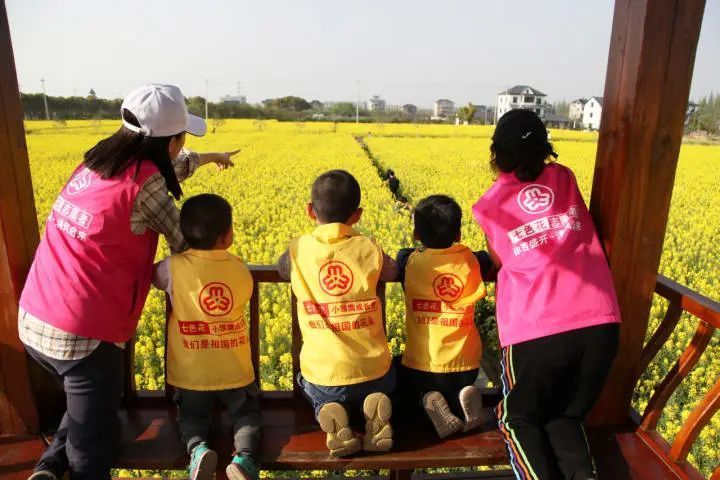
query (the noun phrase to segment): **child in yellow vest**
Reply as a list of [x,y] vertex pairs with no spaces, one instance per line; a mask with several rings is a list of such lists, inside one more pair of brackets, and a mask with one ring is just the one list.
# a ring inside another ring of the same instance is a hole
[[414,237],[423,244],[419,249],[402,249],[397,256],[399,278],[404,287],[406,307],[407,343],[399,366],[398,392],[403,396],[403,400],[422,405],[439,436],[444,438],[460,430],[467,431],[480,426],[492,418],[492,412],[483,408],[480,392],[474,385],[478,375],[482,348],[480,337],[474,322],[474,305],[486,295],[480,263],[488,269],[493,268],[487,252],[473,252],[466,246],[459,244],[462,215],[461,207],[451,198],[443,195],[433,195],[420,201],[414,211]]
[[[353,228],[362,215],[360,185],[350,173],[334,169],[318,177],[312,187],[312,200],[307,207],[307,213],[319,226],[310,234],[294,239],[278,263],[281,274],[290,279],[293,291],[297,299],[298,319],[303,339],[300,361],[301,372],[297,380],[306,397],[313,405],[318,422],[325,433],[327,446],[332,456],[346,456],[363,449],[367,451],[386,451],[392,447],[392,429],[389,422],[392,411],[390,397],[395,385],[395,373],[387,343],[380,301],[376,292],[377,282],[395,280],[397,272],[394,262],[373,239],[363,236]],[[362,443],[350,426],[351,417],[362,411],[365,419],[365,435]]]
[[190,250],[169,257],[156,265],[153,280],[155,286],[167,292],[171,298],[172,312],[167,328],[167,383],[175,387],[174,399],[178,407],[178,423],[181,437],[191,458],[189,469],[189,480],[209,480],[214,478],[218,455],[207,446],[211,415],[216,399],[224,404],[232,417],[235,453],[225,472],[231,480],[255,480],[260,477],[254,456],[260,440],[260,412],[258,400],[259,392],[251,359],[250,334],[246,316],[246,307],[253,290],[253,278],[241,259],[227,252],[233,241],[232,210],[227,201],[217,195],[203,194],[187,199],[180,212],[180,227]]

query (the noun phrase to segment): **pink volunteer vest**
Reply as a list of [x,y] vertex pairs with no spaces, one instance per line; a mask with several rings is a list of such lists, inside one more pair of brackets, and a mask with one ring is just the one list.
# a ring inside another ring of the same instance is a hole
[[143,161],[137,166],[133,166],[117,177],[105,180],[83,166],[78,167],[59,195],[47,220],[44,236],[38,248],[20,300],[21,307],[32,315],[64,331],[85,337],[111,342],[124,342],[130,339],[136,327],[150,287],[152,268],[158,240],[158,234],[149,230],[143,235],[135,235],[130,228],[130,217],[135,199],[143,183],[158,170],[151,161]]
[[609,267],[590,216],[571,171],[562,165],[552,163],[547,166],[535,182],[521,182],[512,174],[501,174],[495,183],[473,206],[473,214],[487,236],[489,242],[502,263],[498,278],[496,297],[497,319],[501,344],[505,346],[581,328],[620,321],[619,309]]

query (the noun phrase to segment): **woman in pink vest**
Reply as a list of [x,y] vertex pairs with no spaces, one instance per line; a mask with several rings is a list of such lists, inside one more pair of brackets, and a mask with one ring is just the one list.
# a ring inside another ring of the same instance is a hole
[[595,466],[588,447],[582,421],[599,396],[617,349],[620,315],[610,270],[590,216],[571,170],[551,161],[557,156],[548,140],[546,128],[536,114],[529,110],[512,110],[501,117],[492,139],[490,164],[498,175],[497,180],[473,207],[474,216],[484,231],[494,263],[499,267],[496,297],[498,330],[503,351],[502,368],[504,399],[497,407],[500,428],[506,440],[510,461],[518,479],[552,480],[561,478],[583,480],[596,478]]
[[59,480],[69,470],[73,479],[108,479],[117,430],[117,415],[122,387],[122,347],[134,333],[150,287],[152,270],[159,234],[165,235],[171,249],[176,252],[186,248],[179,226],[179,213],[172,197],[179,199],[183,193],[179,183],[191,175],[200,164],[215,163],[222,169],[232,165],[230,156],[237,152],[200,154],[183,150],[186,132],[200,137],[206,133],[206,124],[201,118],[188,114],[181,91],[174,85],[148,85],[136,89],[125,98],[121,108],[123,126],[118,131],[89,150],[60,193],[52,209],[20,300],[19,335],[29,354],[64,383],[67,409],[52,443],[40,460],[31,480]]

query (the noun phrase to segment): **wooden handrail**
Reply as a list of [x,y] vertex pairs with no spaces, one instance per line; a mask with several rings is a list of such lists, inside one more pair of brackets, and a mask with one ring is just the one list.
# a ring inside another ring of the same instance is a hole
[[[655,391],[644,411],[639,427],[642,432],[654,433],[665,406],[671,396],[682,381],[695,366],[706,349],[715,332],[720,326],[720,303],[702,295],[661,275],[658,275],[655,292],[670,301],[664,318],[643,350],[640,371],[645,371],[650,363],[665,343],[681,318],[682,312],[686,312],[698,318],[698,324],[693,337],[678,359],[661,382],[656,386]],[[656,444],[669,460],[677,464],[685,462],[689,451],[701,431],[720,408],[720,379],[718,379],[686,419],[671,446],[658,440],[656,435],[643,435],[647,439]],[[720,466],[711,477],[716,480],[720,479]]]

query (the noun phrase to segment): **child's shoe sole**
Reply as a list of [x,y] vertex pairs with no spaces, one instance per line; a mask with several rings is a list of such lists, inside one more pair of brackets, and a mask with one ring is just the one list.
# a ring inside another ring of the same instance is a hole
[[217,466],[217,459],[218,461],[217,453],[213,450],[209,449],[203,453],[198,462],[197,468],[191,474],[189,480],[213,480]]
[[480,427],[493,421],[495,417],[490,409],[483,408],[482,396],[479,390],[474,386],[466,386],[459,392],[459,399],[465,418],[465,425],[463,431],[466,432]]
[[387,451],[391,449],[393,445],[393,431],[389,421],[392,415],[392,405],[388,396],[382,393],[372,393],[365,398],[363,408],[366,421],[366,432],[363,442],[363,449],[367,451]]
[[230,463],[226,468],[226,474],[229,480],[255,480],[255,478],[246,472],[238,465],[234,463]]
[[338,403],[332,403],[324,404],[320,410],[318,416],[318,421],[322,430],[326,433],[326,444],[331,456],[338,457],[342,457],[354,454],[361,449],[361,443],[349,426],[349,419],[346,411],[344,407]]
[[446,400],[440,392],[432,391],[425,394],[423,398],[423,408],[430,419],[434,427],[440,438],[445,438],[463,429],[464,422],[451,412]]

